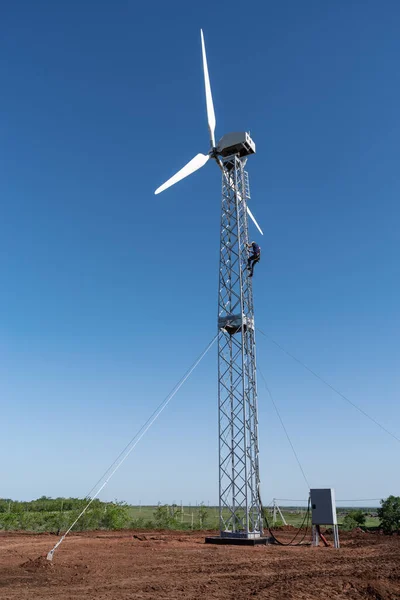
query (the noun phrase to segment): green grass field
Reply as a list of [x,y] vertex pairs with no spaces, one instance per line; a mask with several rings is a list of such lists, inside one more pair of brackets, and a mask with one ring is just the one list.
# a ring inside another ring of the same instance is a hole
[[[165,505],[151,506],[130,506],[123,503],[104,503],[96,500],[86,513],[81,517],[73,530],[139,528],[168,528],[178,530],[197,529],[219,529],[219,509],[215,506],[207,506],[203,504],[192,506]],[[87,500],[77,499],[59,499],[53,500],[44,497],[35,501],[23,503],[8,501],[0,501],[0,529],[7,530],[49,531],[51,532],[64,531],[72,524],[86,504]],[[305,523],[306,509],[297,507],[281,507],[282,514],[287,524],[298,528]],[[370,515],[376,510],[362,509],[367,518],[365,527],[378,527],[380,522],[378,518]],[[279,514],[274,524],[272,510],[268,507],[267,512],[269,525],[273,528],[284,524]],[[339,527],[352,507],[338,508],[338,521]],[[229,518],[229,511],[226,511],[226,517]]]
[[[199,526],[199,506],[183,506],[183,516],[181,513],[181,506],[176,507],[180,513],[177,518],[178,523],[182,523],[185,527]],[[128,510],[131,518],[135,521],[141,520],[145,523],[151,522],[155,522],[154,514],[158,506],[130,506]],[[293,508],[287,509],[281,508],[282,513],[288,525],[296,527],[300,527],[304,521],[305,513],[305,509],[297,509]],[[219,509],[215,506],[206,506],[205,508],[207,515],[204,525],[205,528],[212,529],[219,529]],[[380,520],[376,517],[371,517],[367,516],[365,527],[377,527]],[[341,525],[346,514],[345,511],[338,510],[338,524]],[[271,511],[268,511],[268,517],[271,527],[273,522],[273,517]],[[283,524],[278,514],[277,516],[276,527]],[[365,509],[366,514],[371,509]],[[351,510],[351,506],[345,510]]]

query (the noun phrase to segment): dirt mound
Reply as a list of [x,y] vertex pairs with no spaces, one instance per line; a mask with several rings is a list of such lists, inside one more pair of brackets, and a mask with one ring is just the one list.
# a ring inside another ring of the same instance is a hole
[[368,598],[375,600],[392,600],[395,598],[399,598],[399,595],[394,595],[392,587],[384,583],[379,582],[372,582],[367,585],[366,592],[368,594]]
[[30,559],[20,565],[25,571],[33,572],[52,569],[54,565],[44,556],[40,556],[35,559]]

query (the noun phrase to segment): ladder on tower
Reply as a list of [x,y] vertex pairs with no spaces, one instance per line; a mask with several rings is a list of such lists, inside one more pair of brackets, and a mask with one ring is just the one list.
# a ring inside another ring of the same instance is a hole
[[249,179],[248,172],[246,171],[244,171],[244,178],[245,196],[246,200],[249,200],[250,198],[250,194]]

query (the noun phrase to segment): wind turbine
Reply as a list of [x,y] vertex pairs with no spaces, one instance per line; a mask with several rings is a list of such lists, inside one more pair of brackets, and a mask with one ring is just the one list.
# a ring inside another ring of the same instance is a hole
[[[155,195],[160,193],[199,169],[208,162],[210,158],[215,159],[220,168],[223,170],[219,156],[227,157],[227,151],[233,150],[237,147],[244,146],[240,155],[243,156],[250,154],[255,153],[255,145],[248,133],[233,133],[223,136],[216,147],[215,142],[215,133],[216,121],[210,83],[203,31],[201,29],[201,37],[203,64],[208,125],[210,140],[210,149],[207,155],[201,153],[197,154],[194,158],[156,190]],[[257,222],[250,210],[246,204],[246,209],[248,214],[261,234],[264,234]],[[243,150],[248,150],[244,154]]]
[[[201,168],[211,159],[216,161],[222,172],[222,187],[218,311],[218,329],[219,333],[218,356],[219,456],[219,502],[220,536],[218,542],[237,542],[262,539],[262,511],[260,497],[256,371],[256,352],[252,281],[247,272],[248,215],[261,234],[264,234],[247,205],[250,195],[248,174],[245,168],[248,156],[255,153],[255,144],[247,132],[225,134],[216,145],[215,138],[216,121],[210,83],[203,32],[201,29],[201,40],[210,149],[208,154],[199,153],[185,166],[156,190],[158,194]],[[210,543],[217,538],[206,538]]]

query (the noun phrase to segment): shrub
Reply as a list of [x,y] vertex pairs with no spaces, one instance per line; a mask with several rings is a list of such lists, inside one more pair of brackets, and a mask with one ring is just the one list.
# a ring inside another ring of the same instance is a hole
[[364,513],[361,509],[357,509],[359,510],[352,511],[349,513],[359,526],[365,526],[366,521],[366,517]]
[[173,518],[171,518],[170,510],[168,505],[159,505],[154,512],[154,517],[155,523],[157,528],[171,528],[175,524]]
[[342,529],[345,531],[350,531],[358,527],[358,524],[356,520],[352,517],[350,513],[345,516],[345,517],[342,524]]
[[113,530],[122,529],[128,525],[129,521],[129,516],[127,512],[127,507],[122,504],[107,504],[104,513],[99,524],[101,528],[109,529]]
[[208,511],[204,504],[205,503],[201,503],[199,507],[198,513],[199,523],[199,529],[201,529],[205,528],[207,520],[208,515]]
[[175,505],[170,506],[168,505],[159,505],[154,513],[154,517],[155,523],[157,528],[175,529],[182,528],[179,520],[180,514],[181,516],[180,509]]
[[1,515],[0,524],[0,528],[5,530],[6,531],[14,530],[18,529],[18,527],[17,516],[13,513],[5,513]]
[[391,534],[395,532],[400,532],[400,497],[391,495],[385,500],[381,500],[381,506],[378,510],[378,516],[381,520],[381,526],[385,534]]
[[365,515],[361,509],[357,509],[359,510],[354,510],[349,512],[345,517],[343,521],[342,530],[349,531],[357,527],[365,526],[366,520]]
[[[144,518],[142,517],[140,517],[136,519],[131,519],[130,523],[129,524],[129,529],[141,529],[146,528],[146,524]],[[154,526],[154,525],[151,521],[150,523]]]

